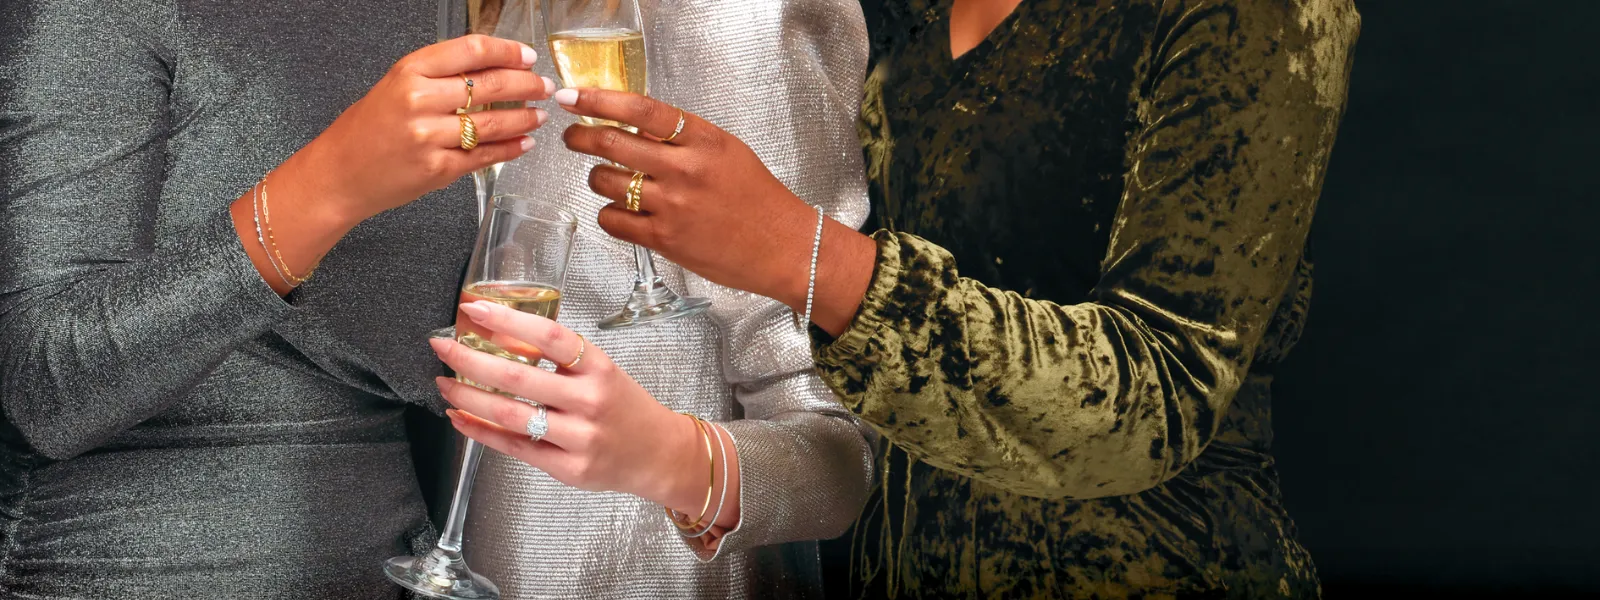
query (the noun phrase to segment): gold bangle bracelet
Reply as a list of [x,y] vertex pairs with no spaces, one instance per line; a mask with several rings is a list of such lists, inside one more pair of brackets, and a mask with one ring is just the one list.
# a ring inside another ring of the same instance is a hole
[[[708,457],[710,475],[708,483],[708,488],[701,514],[691,523],[685,524],[677,517],[679,513],[667,507],[666,511],[673,524],[681,530],[691,530],[700,526],[709,509],[710,503],[715,487],[715,474],[716,460],[711,448],[710,435],[703,421],[696,416],[683,413],[693,420],[704,441]],[[686,513],[682,517],[687,518]]]

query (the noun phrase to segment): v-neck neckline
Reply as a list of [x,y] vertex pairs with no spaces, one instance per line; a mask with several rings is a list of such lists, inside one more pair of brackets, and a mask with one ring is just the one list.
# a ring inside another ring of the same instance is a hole
[[1007,16],[985,34],[979,43],[958,56],[952,56],[953,48],[951,41],[951,34],[953,10],[955,0],[942,0],[942,10],[938,16],[941,25],[938,29],[939,46],[941,50],[940,56],[946,59],[951,67],[957,67],[970,62],[989,52],[1014,30],[1020,17],[1026,6],[1030,4],[1029,0],[1023,0],[1017,4]]

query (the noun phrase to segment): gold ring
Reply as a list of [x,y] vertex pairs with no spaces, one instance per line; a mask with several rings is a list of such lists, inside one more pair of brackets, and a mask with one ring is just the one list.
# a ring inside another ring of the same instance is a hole
[[478,138],[475,123],[469,115],[463,113],[458,115],[460,120],[461,127],[460,140],[459,146],[462,150],[469,151],[478,146]]
[[466,86],[467,98],[465,105],[461,108],[456,109],[456,114],[463,115],[469,112],[473,105],[473,93],[475,85],[472,79],[468,78],[465,74],[460,74]]
[[668,137],[662,139],[662,142],[669,143],[673,141],[682,131],[686,122],[685,112],[680,108],[679,110],[680,114],[674,130]]
[[625,208],[633,212],[640,212],[640,203],[642,199],[642,189],[647,175],[642,172],[635,172],[631,179],[627,189]]
[[564,369],[569,370],[579,364],[583,357],[587,345],[586,340],[581,334],[573,333],[579,338],[580,346],[577,356],[569,363],[559,365]]

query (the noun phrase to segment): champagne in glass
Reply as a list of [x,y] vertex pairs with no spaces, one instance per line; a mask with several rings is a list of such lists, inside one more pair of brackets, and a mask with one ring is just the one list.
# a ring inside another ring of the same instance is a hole
[[[546,284],[524,281],[482,281],[465,286],[459,299],[462,304],[480,300],[493,302],[526,313],[533,314],[554,320],[558,314],[561,295],[559,290]],[[542,358],[542,353],[536,348],[517,339],[495,334],[482,328],[458,309],[457,318],[457,340],[468,348],[525,364],[536,365]],[[494,393],[502,392],[489,386],[478,384],[457,374],[457,380]]]
[[[482,221],[460,296],[462,303],[486,299],[525,312],[554,318],[558,311],[562,287],[576,232],[576,218],[551,206],[518,196],[497,195]],[[462,537],[471,489],[482,453],[482,446],[471,439],[465,441],[461,466],[446,525],[435,548],[422,557],[404,556],[392,558],[385,565],[385,574],[394,581],[424,597],[452,600],[496,600],[501,597],[497,585],[470,569],[462,553]],[[458,310],[454,338],[470,348],[529,365],[537,365],[543,356],[537,349],[518,340],[486,330]],[[458,376],[459,381],[514,398],[510,394],[471,382]]]
[[[558,73],[567,88],[595,88],[625,91],[642,95],[646,93],[646,63],[644,39],[642,33],[625,29],[607,28],[590,28],[550,35],[548,40]],[[589,125],[609,125],[637,131],[630,127],[610,120],[581,117]]]
[[[568,88],[597,88],[643,94],[647,93],[646,49],[641,16],[636,0],[542,0],[543,20],[550,50],[563,83]],[[705,311],[711,304],[708,299],[678,296],[654,271],[652,251],[635,244],[634,251],[636,265],[635,282],[619,312],[602,320],[597,326],[601,329],[616,329],[694,315]],[[593,126],[617,126],[637,133],[630,125],[585,117],[585,122]]]

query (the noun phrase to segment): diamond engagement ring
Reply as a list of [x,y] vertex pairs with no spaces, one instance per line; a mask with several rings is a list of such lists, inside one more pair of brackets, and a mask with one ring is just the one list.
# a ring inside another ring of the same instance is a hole
[[536,442],[541,440],[548,432],[547,409],[545,405],[537,403],[532,403],[535,408],[535,414],[528,421],[526,425],[526,431],[532,440]]

